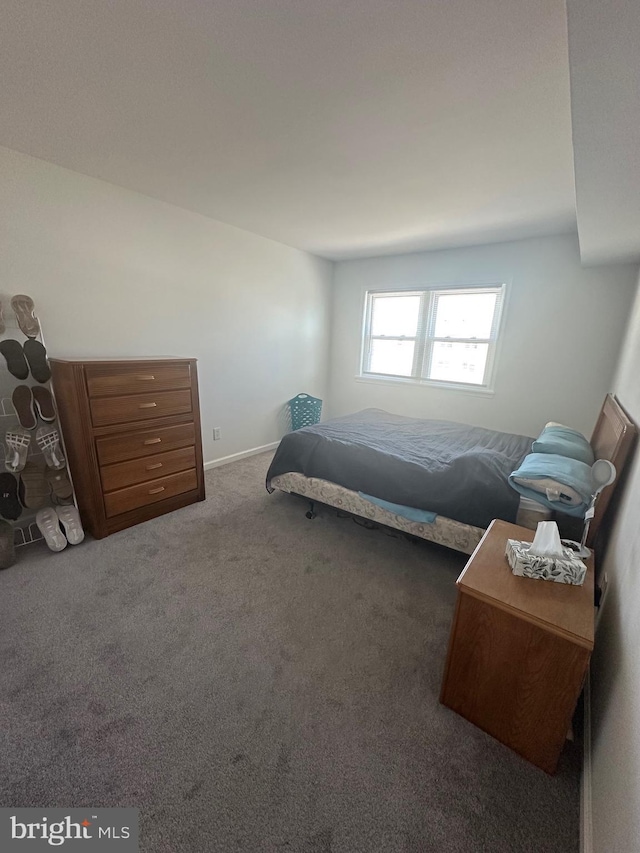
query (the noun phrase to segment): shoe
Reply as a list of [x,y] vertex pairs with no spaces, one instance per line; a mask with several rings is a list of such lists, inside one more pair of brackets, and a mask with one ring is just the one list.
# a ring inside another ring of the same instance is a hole
[[[36,340],[32,339],[28,339],[23,346],[24,355],[27,361],[32,375],[35,380],[40,383],[47,382],[51,376],[51,372],[48,365],[46,349],[43,344]],[[0,352],[2,347],[2,343],[0,343]],[[17,377],[21,379],[27,377]]]
[[40,327],[38,319],[34,315],[34,303],[32,298],[26,295],[15,295],[11,300],[11,304],[16,316],[19,328],[29,338],[36,338],[40,333]]
[[29,374],[29,367],[27,363],[22,345],[17,341],[12,339],[8,339],[0,342],[0,351],[6,360],[7,368],[12,375],[18,379],[23,380],[27,378]]
[[5,468],[12,473],[19,473],[25,466],[29,447],[31,440],[31,435],[29,431],[18,425],[15,429],[7,431],[5,438],[5,442],[10,452],[5,461]]
[[75,545],[79,544],[83,541],[85,536],[78,511],[75,506],[58,506],[55,510],[67,540],[71,545]]
[[69,478],[68,471],[66,467],[62,469],[56,470],[51,468],[47,468],[45,475],[50,488],[58,502],[64,503],[73,497],[73,490],[71,482]]
[[[35,386],[30,389],[32,393],[35,409],[39,417],[46,422],[53,422],[56,417],[56,412],[53,398],[49,389],[45,387]],[[36,340],[32,343],[38,343]]]
[[44,455],[46,464],[50,468],[59,470],[65,467],[66,461],[61,449],[58,430],[47,427],[40,427],[36,432],[36,443]]
[[5,519],[14,520],[18,519],[22,512],[22,507],[18,498],[18,484],[16,479],[11,473],[2,472],[0,475],[0,513]]
[[36,515],[36,524],[43,535],[47,545],[52,551],[57,552],[62,551],[67,545],[67,540],[64,535],[60,526],[58,517],[55,510],[51,506],[40,510]]
[[18,385],[14,390],[12,396],[13,405],[21,425],[26,429],[31,430],[37,426],[37,419],[34,406],[34,400],[31,388],[26,385]]
[[0,520],[0,570],[8,568],[14,564],[16,559],[14,540],[14,531],[13,527],[8,521]]
[[38,509],[42,507],[47,503],[51,490],[51,486],[45,477],[45,464],[43,460],[33,458],[28,460],[20,476],[19,487],[19,495],[22,505],[28,509]]

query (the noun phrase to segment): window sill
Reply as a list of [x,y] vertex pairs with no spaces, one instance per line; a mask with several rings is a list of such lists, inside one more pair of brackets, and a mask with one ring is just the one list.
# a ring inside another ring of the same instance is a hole
[[399,377],[365,376],[357,374],[355,380],[362,383],[389,386],[400,386],[422,388],[429,388],[456,392],[469,395],[476,396],[490,397],[495,395],[494,389],[490,388],[465,385],[426,380],[418,380]]

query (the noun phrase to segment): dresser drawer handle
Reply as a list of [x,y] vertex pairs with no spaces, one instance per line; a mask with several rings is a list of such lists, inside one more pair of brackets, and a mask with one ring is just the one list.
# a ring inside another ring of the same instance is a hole
[[151,402],[149,403],[145,403],[139,404],[139,408],[142,409],[148,408],[152,408],[157,406],[157,402]]
[[140,381],[151,381],[155,380],[155,376],[153,375],[138,375],[136,378]]
[[156,494],[160,493],[165,490],[165,487],[161,487],[153,489],[152,489],[148,491],[148,495]]
[[148,439],[143,441],[142,444],[145,445],[152,445],[157,443],[161,443],[162,440],[159,436],[158,438]]
[[146,466],[146,470],[151,470],[159,468],[163,466],[163,463],[159,462],[157,463]]

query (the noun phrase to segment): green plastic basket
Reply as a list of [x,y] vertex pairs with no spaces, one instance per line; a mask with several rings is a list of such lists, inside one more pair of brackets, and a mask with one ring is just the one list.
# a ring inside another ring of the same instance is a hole
[[322,405],[322,400],[305,393],[301,393],[287,402],[291,418],[291,427],[293,431],[304,427],[319,423],[321,415]]

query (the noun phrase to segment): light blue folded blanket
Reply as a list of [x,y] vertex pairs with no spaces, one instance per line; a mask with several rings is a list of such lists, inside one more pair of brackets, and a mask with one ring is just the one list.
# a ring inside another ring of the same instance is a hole
[[[509,483],[518,492],[526,497],[537,501],[550,508],[582,519],[590,503],[594,488],[591,466],[579,460],[554,454],[540,453],[533,453],[526,456],[519,469],[509,474]],[[549,500],[547,490],[551,483],[561,495],[558,500]],[[568,487],[567,493],[562,494],[563,487]],[[539,490],[534,486],[539,481]],[[568,501],[572,492],[571,501],[573,505]],[[518,481],[527,481],[526,485]]]
[[433,523],[438,515],[434,512],[431,512],[413,507],[406,506],[389,502],[359,491],[359,496],[368,501],[394,514],[399,515],[411,521],[425,523]]
[[576,459],[589,465],[594,463],[594,452],[588,440],[580,433],[567,427],[559,426],[547,426],[537,440],[533,442],[531,449],[533,453],[542,453],[553,454]]

